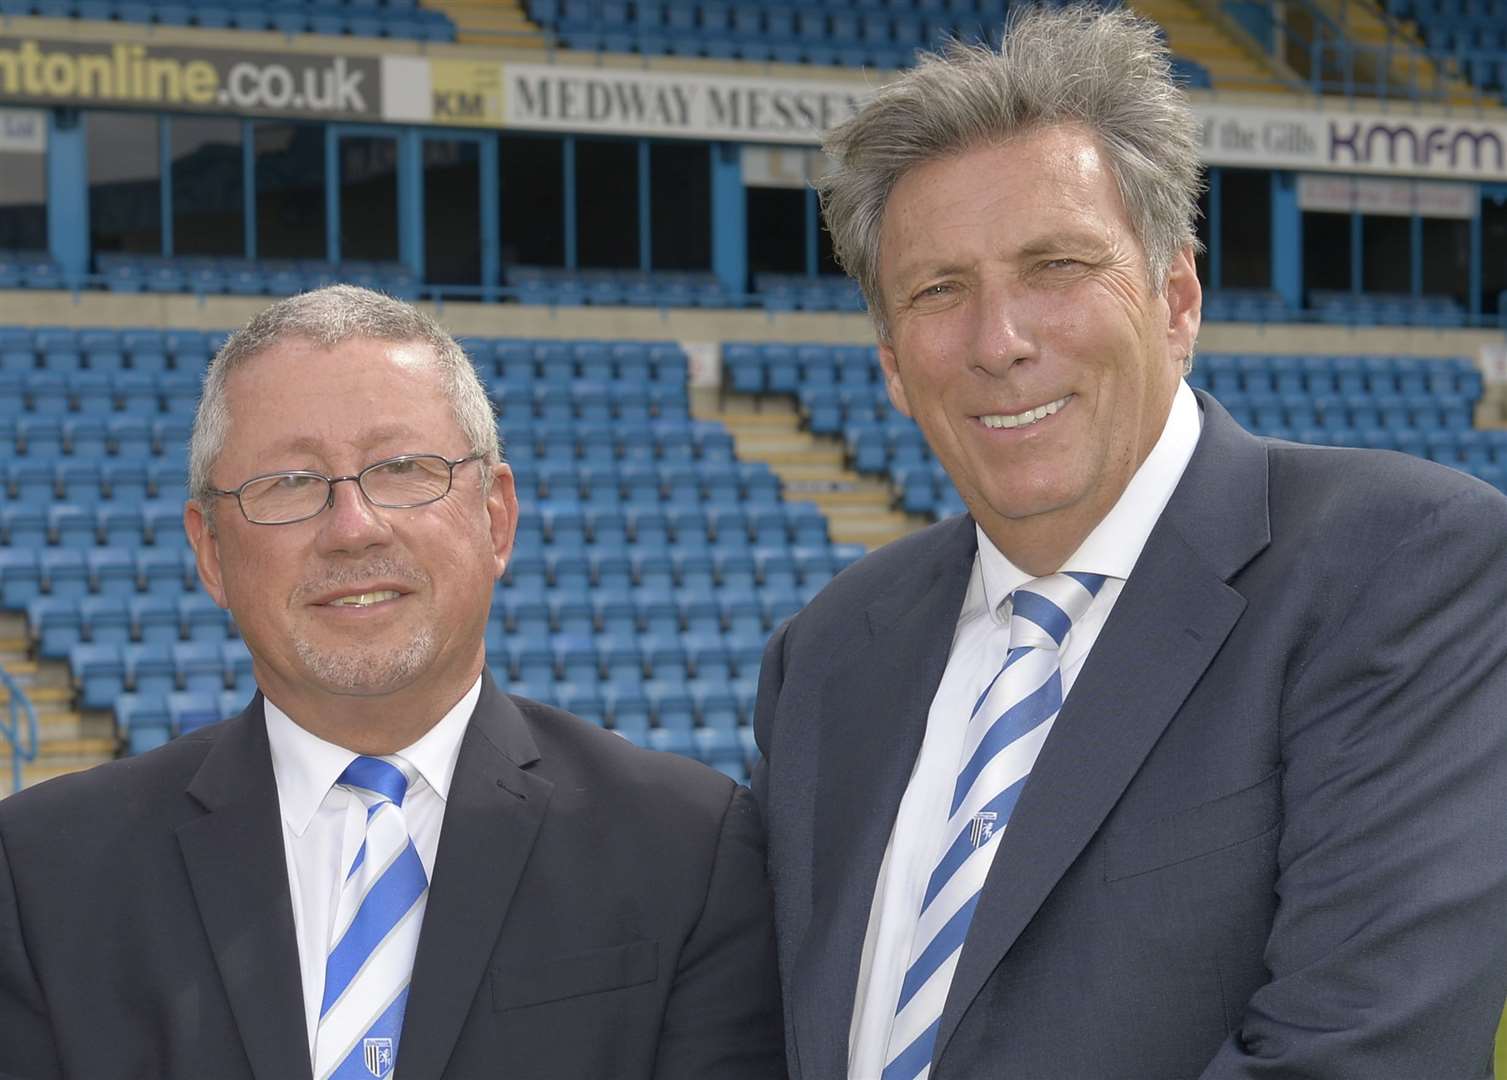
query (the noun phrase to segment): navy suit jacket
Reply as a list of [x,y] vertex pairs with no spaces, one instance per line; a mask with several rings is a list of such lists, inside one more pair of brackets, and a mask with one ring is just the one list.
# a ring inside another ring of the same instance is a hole
[[[484,674],[482,694],[463,740],[447,803],[396,1065],[401,1080],[572,1080],[576,1078],[773,1080],[784,1075],[770,905],[757,810],[747,790],[691,760],[637,749],[615,735],[545,706],[503,695]],[[310,1061],[279,807],[259,695],[241,717],[178,739],[156,751],[38,786],[0,802],[0,1077],[93,1080],[308,1080]]]
[[[1492,1035],[1507,992],[1507,500],[1474,478],[1402,455],[1296,445],[1251,437],[1204,395],[1200,443],[1076,681],[1009,822],[988,876],[941,1018],[931,1079],[998,1077],[1014,1080],[1475,1080],[1491,1076]],[[765,655],[755,727],[764,755],[753,785],[766,813],[791,1075],[806,1080],[844,1078],[854,993],[875,881],[947,658],[976,550],[974,522],[962,516],[885,547],[847,570],[772,639]]]

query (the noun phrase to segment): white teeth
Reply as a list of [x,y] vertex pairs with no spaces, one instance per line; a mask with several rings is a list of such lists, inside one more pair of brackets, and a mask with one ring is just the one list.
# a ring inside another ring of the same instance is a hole
[[398,598],[399,592],[388,590],[341,597],[330,602],[330,606],[366,606],[378,602]]
[[1009,429],[1034,423],[1059,411],[1074,396],[1070,394],[1058,400],[1026,410],[1018,414],[1010,415],[995,414],[982,416],[979,418],[987,427],[999,429]]

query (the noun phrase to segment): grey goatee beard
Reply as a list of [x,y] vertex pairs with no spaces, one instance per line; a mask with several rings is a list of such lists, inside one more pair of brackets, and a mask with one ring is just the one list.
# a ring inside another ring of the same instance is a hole
[[[378,693],[410,681],[432,664],[438,652],[434,626],[415,625],[407,642],[394,647],[356,639],[342,646],[317,645],[301,636],[294,639],[294,645],[299,658],[314,677],[332,691],[352,693]],[[320,595],[349,586],[355,587],[378,579],[411,587],[428,584],[429,577],[420,567],[385,556],[356,566],[341,567],[315,580],[302,583],[295,592],[295,603],[308,596]]]

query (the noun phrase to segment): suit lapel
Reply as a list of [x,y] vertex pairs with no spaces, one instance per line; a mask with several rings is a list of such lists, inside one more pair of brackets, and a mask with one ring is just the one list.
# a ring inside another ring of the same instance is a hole
[[436,863],[415,962],[400,1049],[399,1074],[407,1080],[436,1080],[443,1075],[461,1028],[471,1012],[497,942],[511,898],[522,875],[553,790],[552,783],[525,770],[540,757],[520,711],[484,673],[482,692],[463,741],[446,805]]
[[262,699],[259,693],[244,713],[228,723],[187,789],[207,813],[179,827],[177,834],[201,918],[254,1075],[261,1080],[294,1080],[311,1076],[300,970],[277,793],[262,711]]
[[877,600],[865,613],[867,634],[857,638],[847,656],[837,658],[823,691],[814,833],[812,918],[791,984],[799,998],[793,1009],[805,1076],[844,1076],[859,964],[880,864],[925,731],[930,704],[944,670],[974,559],[976,540],[973,521],[963,516],[943,529],[936,556]]
[[1159,736],[1219,650],[1244,609],[1246,600],[1225,582],[1270,542],[1265,446],[1242,431],[1212,399],[1199,395],[1206,415],[1200,443],[1078,677],[1036,763],[994,859],[954,977],[939,1028],[935,1060],[939,1059],[962,1017],[1036,911],[1103,822]]

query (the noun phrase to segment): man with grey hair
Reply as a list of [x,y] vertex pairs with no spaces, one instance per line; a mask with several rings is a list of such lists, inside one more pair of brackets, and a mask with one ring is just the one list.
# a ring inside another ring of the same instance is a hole
[[557,710],[503,694],[487,675],[483,634],[494,587],[512,550],[519,507],[487,397],[462,350],[432,319],[410,306],[359,288],[336,286],[273,304],[231,337],[210,367],[191,440],[191,493],[183,516],[206,592],[232,613],[252,655],[258,692],[244,713],[142,756],[34,787],[0,803],[0,1077],[30,1080],[293,1080],[510,1077],[774,1080],[784,1075],[770,903],[758,814],[749,793],[697,762],[647,751]]
[[1198,132],[1153,25],[1127,12],[1073,7],[1018,14],[998,49],[957,46],[886,85],[827,142],[837,167],[819,182],[837,254],[866,291],[890,401],[916,420],[970,511],[876,552],[844,572],[770,640],[759,687],[755,791],[766,811],[791,1075],[802,1079],[1251,1080],[1479,1080],[1491,1074],[1492,1036],[1507,986],[1507,500],[1466,475],[1401,455],[1301,446],[1252,437],[1183,380],[1198,331],[1201,294],[1194,267]]

